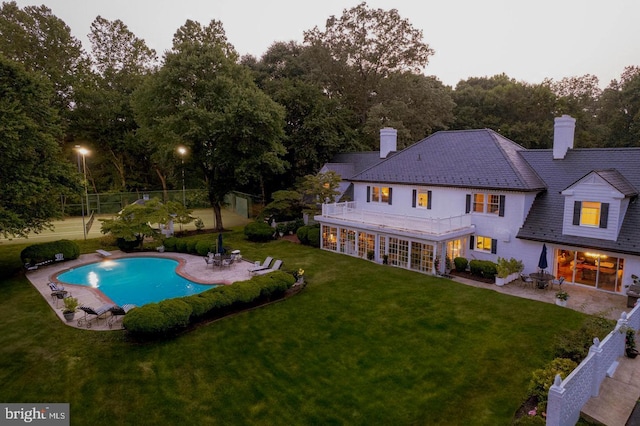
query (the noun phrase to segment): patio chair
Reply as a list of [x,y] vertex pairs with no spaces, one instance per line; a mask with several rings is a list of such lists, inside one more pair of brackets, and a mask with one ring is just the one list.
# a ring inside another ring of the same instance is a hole
[[225,258],[224,260],[223,258],[221,265],[222,267],[226,267],[230,268],[231,266],[234,262],[234,258]]
[[522,284],[523,287],[530,286],[532,289],[534,285],[534,281],[529,275],[521,274],[520,277]]
[[107,321],[109,328],[112,328],[113,324],[116,322],[118,317],[126,315],[130,310],[137,306],[133,304],[125,304],[121,306],[117,305],[110,306],[109,310],[111,314]]
[[86,326],[87,328],[91,328],[92,324],[91,322],[94,320],[98,322],[101,316],[109,312],[112,307],[116,305],[113,304],[104,304],[97,309],[84,305],[83,305],[78,308],[84,312],[84,317],[79,319],[77,324],[79,327]]
[[251,268],[249,268],[249,272],[253,273],[262,270],[269,269],[270,265],[273,260],[274,259],[270,256],[265,258],[264,262],[261,264],[256,265]]
[[48,285],[52,291],[64,291],[65,289],[66,288],[62,285],[58,284],[54,282],[49,282]]
[[280,269],[283,263],[283,261],[278,259],[279,260],[276,260],[271,268],[259,270],[254,272],[255,274],[260,275],[261,275],[276,271]]
[[560,278],[554,279],[550,281],[550,288],[553,289],[553,286],[556,285],[558,286],[558,290],[562,288],[562,285],[565,280],[565,279],[562,275]]

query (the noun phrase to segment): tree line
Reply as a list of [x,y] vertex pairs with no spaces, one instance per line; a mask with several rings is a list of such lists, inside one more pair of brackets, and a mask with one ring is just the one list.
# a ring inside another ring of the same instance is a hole
[[[325,27],[305,30],[303,42],[275,41],[261,57],[241,56],[227,39],[222,22],[214,20],[205,25],[189,20],[175,31],[172,46],[161,57],[120,20],[109,21],[99,16],[91,23],[88,52],[71,33],[69,27],[45,6],[18,7],[15,2],[3,2],[0,11],[0,145],[2,149],[0,178],[5,189],[0,196],[0,230],[5,236],[40,230],[56,212],[57,196],[76,195],[85,182],[91,192],[165,190],[181,187],[184,169],[187,188],[205,188],[220,230],[224,196],[233,190],[256,194],[268,202],[273,191],[293,187],[340,151],[377,150],[379,129],[388,125],[397,129],[399,149],[408,146],[439,130],[490,128],[530,149],[551,147],[554,117],[566,113],[577,118],[576,147],[617,147],[640,146],[640,67],[631,65],[602,91],[596,76],[589,75],[531,84],[502,75],[468,78],[451,87],[424,73],[434,51],[423,39],[423,33],[395,10],[374,9],[363,3],[327,19]],[[86,183],[78,168],[76,145],[89,149]]]

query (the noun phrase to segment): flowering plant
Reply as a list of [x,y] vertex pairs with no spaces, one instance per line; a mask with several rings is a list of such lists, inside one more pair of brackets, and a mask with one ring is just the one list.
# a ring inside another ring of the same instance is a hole
[[304,270],[300,268],[297,273],[298,277],[299,277],[303,276],[305,272]]
[[555,297],[560,300],[566,301],[570,296],[569,295],[566,291],[562,290],[556,293]]

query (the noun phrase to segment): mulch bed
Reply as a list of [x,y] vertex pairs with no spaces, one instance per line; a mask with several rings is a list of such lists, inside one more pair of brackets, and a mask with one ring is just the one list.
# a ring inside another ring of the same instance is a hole
[[463,272],[459,272],[455,270],[451,270],[449,274],[449,275],[456,276],[488,284],[495,284],[495,279],[494,277],[488,278],[482,277],[475,275],[474,275],[467,271]]

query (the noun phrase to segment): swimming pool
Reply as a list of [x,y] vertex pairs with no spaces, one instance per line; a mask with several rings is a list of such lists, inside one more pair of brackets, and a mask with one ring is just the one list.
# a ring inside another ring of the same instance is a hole
[[98,289],[118,305],[133,304],[139,306],[172,298],[196,294],[215,287],[215,285],[204,285],[195,283],[177,274],[176,269],[179,263],[172,259],[147,257],[112,259],[77,267],[58,275],[57,279],[63,283],[88,286]]

